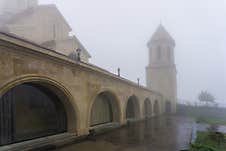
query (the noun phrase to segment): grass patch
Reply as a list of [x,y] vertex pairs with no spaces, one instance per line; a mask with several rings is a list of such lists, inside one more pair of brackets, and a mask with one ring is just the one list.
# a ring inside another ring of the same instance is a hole
[[196,122],[200,123],[204,123],[212,125],[226,125],[226,119],[222,118],[224,119],[217,117],[195,117],[193,116],[191,117],[196,119]]
[[206,107],[199,107],[189,106],[181,105],[177,105],[177,114],[193,118],[194,119],[198,122],[200,123],[204,123],[212,125],[226,125],[226,109],[224,108]]
[[198,132],[197,134],[197,138],[195,142],[195,144],[201,144],[209,147],[215,149],[215,151],[226,151],[226,142],[225,140],[220,143],[212,138],[211,137],[210,135],[212,135],[208,132]]
[[[186,150],[182,150],[185,151],[226,151],[226,136],[224,136],[222,134],[216,133],[213,131],[209,130],[208,132],[199,132],[197,133],[197,137],[195,143],[190,145],[190,149]],[[218,137],[222,135],[223,137]]]
[[177,114],[180,115],[190,117],[196,120],[196,122],[209,124],[213,126],[212,128],[209,128],[207,132],[197,132],[197,136],[196,140],[194,144],[191,144],[190,149],[183,151],[226,151],[226,134],[221,134],[223,133],[216,132],[216,128],[214,128],[214,126],[221,125],[226,125],[226,108],[205,107],[203,106],[192,106],[178,105],[177,108]]

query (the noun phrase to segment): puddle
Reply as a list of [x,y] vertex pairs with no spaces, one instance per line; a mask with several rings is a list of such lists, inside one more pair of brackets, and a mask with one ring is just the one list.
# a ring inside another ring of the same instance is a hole
[[146,121],[141,122],[133,124],[129,126],[118,129],[103,135],[97,136],[95,141],[89,141],[87,140],[77,144],[71,145],[60,149],[54,150],[57,151],[102,151],[100,150],[109,151],[176,151],[181,149],[185,149],[188,145],[191,139],[191,136],[193,124],[192,120],[184,117],[180,117],[174,116],[176,117],[167,117],[153,118]]

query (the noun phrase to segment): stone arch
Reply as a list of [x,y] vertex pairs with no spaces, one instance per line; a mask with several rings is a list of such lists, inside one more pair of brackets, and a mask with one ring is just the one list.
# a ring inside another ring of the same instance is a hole
[[127,120],[136,119],[140,118],[140,106],[138,98],[134,95],[133,95],[129,97],[127,101],[125,113],[125,116]]
[[148,118],[152,116],[152,104],[150,99],[148,98],[146,98],[143,105],[143,114],[145,118]]
[[168,99],[165,103],[165,113],[169,113],[168,114],[172,113],[172,108],[171,103]]
[[160,107],[159,102],[160,101],[156,100],[154,102],[154,115],[157,116],[160,114]]
[[67,132],[72,133],[78,133],[79,128],[80,124],[80,115],[79,110],[75,101],[75,100],[68,89],[59,82],[51,78],[44,76],[39,75],[35,75],[31,74],[33,75],[27,75],[19,76],[3,84],[3,85],[0,89],[0,97],[1,97],[6,93],[15,87],[21,85],[25,83],[30,83],[42,86],[43,87],[44,87],[55,94],[60,99],[63,106],[64,106],[67,118]]
[[89,109],[88,125],[91,127],[93,127],[99,125],[110,123],[120,123],[121,112],[119,100],[117,96],[111,91],[106,89],[101,91],[94,97],[94,98],[91,103]]

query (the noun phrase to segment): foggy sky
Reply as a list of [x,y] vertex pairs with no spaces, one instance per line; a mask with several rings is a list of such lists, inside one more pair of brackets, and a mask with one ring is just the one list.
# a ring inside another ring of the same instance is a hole
[[146,45],[151,36],[161,22],[174,38],[176,42],[175,56],[176,60],[178,85],[178,98],[189,100],[196,101],[198,93],[202,90],[209,90],[213,95],[224,104],[223,100],[226,100],[226,0],[172,0],[168,1],[164,0],[77,0],[40,0],[41,4],[53,3],[57,5],[73,29],[73,31],[90,53],[92,56],[91,63],[95,64],[112,72],[116,73],[118,67],[121,67],[122,76],[136,82],[137,77],[141,78],[142,83],[145,84],[145,68],[148,63],[148,50]]

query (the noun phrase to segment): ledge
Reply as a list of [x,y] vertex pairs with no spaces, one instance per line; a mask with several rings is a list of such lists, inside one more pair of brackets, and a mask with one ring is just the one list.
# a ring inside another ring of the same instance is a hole
[[69,144],[67,143],[73,142],[80,139],[84,138],[84,135],[82,138],[81,136],[79,137],[74,134],[70,133],[64,133],[62,134],[61,134],[45,137],[32,140],[22,142],[9,145],[7,145],[0,147],[0,150],[3,151],[28,151],[33,150],[39,148],[53,148],[64,145],[65,144]]
[[68,58],[66,55],[62,54],[50,49],[46,48],[35,43],[22,38],[18,37],[15,35],[10,34],[6,33],[0,31],[0,41],[4,42],[7,44],[1,46],[6,46],[12,49],[12,48],[16,46],[22,48],[26,48],[21,50],[16,49],[15,51],[22,51],[22,50],[26,52],[39,54],[49,58],[53,60],[58,60],[56,61],[60,62],[65,65],[77,66],[90,70],[94,71],[94,72],[102,74],[112,78],[112,79],[120,81],[125,83],[136,88],[142,89],[148,92],[154,93],[157,95],[162,96],[162,94],[156,91],[148,89],[147,87],[141,85],[139,86],[134,82],[129,80],[122,77],[118,77],[117,75],[110,72],[106,70],[92,64],[88,63],[81,62],[77,62]]

